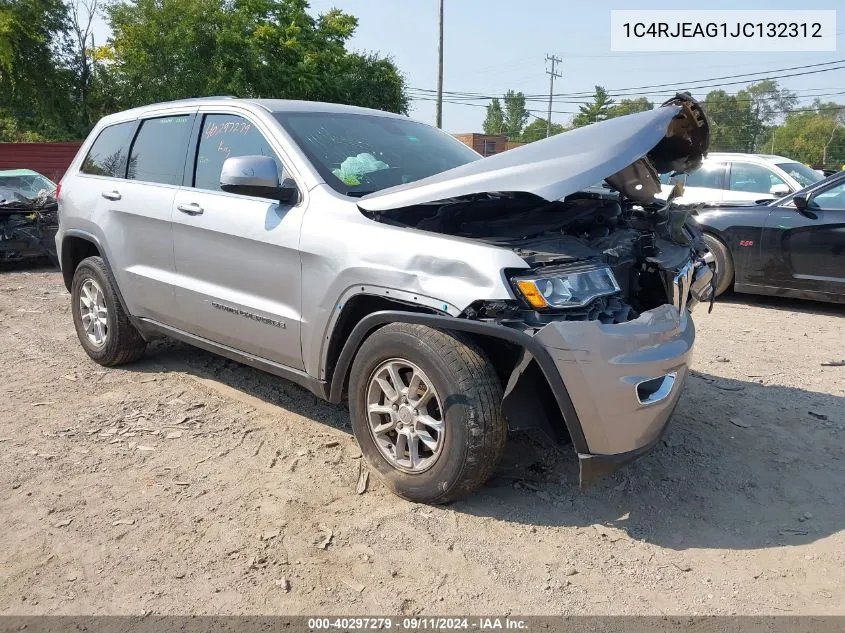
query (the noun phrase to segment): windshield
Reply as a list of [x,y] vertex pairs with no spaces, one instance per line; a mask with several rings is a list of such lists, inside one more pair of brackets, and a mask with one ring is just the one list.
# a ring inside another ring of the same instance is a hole
[[390,187],[416,181],[479,159],[479,155],[451,136],[433,127],[410,120],[383,116],[346,113],[312,112],[282,112],[275,116],[327,183],[335,190],[346,195],[359,196]]
[[24,198],[35,198],[43,190],[49,193],[56,189],[56,184],[39,174],[7,175],[0,174],[0,202],[14,201]]
[[806,187],[823,179],[825,177],[804,164],[795,162],[777,164],[777,166],[798,182],[802,187]]

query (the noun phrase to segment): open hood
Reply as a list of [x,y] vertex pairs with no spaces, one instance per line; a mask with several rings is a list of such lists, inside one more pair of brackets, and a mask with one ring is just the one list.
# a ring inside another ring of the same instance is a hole
[[651,202],[660,190],[659,173],[691,171],[699,166],[709,146],[709,124],[698,103],[688,93],[681,93],[656,109],[603,121],[472,162],[415,182],[386,189],[363,197],[357,202],[360,209],[371,212],[385,211],[477,194],[500,192],[529,193],[552,202],[603,181],[629,199],[644,203]]

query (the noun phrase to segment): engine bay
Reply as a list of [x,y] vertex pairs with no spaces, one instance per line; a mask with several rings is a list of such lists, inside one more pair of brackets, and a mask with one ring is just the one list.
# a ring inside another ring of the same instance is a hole
[[[389,214],[378,214],[373,218],[382,222],[475,240],[512,250],[537,272],[577,262],[604,264],[611,268],[620,289],[618,296],[598,297],[588,305],[575,308],[564,308],[522,315],[523,321],[536,321],[537,326],[554,319],[597,320],[608,323],[620,323],[636,318],[640,313],[673,301],[673,279],[691,260],[698,266],[705,265],[701,257],[706,249],[697,231],[686,225],[687,211],[659,201],[650,205],[630,202],[612,191],[595,188],[554,202],[548,202],[530,194],[516,193],[491,193],[394,210]],[[474,308],[478,316],[495,316],[487,306]]]

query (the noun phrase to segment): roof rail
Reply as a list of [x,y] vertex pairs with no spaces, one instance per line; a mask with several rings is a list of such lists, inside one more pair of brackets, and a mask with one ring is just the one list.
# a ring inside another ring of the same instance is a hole
[[169,101],[170,103],[174,103],[186,101],[199,101],[203,100],[226,99],[237,99],[238,97],[231,95],[208,95],[210,96],[194,97],[190,97],[181,99],[177,99]]

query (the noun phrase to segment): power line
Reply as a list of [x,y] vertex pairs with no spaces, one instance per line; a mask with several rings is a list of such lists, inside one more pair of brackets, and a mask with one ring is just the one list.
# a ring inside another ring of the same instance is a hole
[[[681,82],[675,82],[634,87],[621,88],[607,91],[609,96],[628,96],[621,93],[657,88],[675,88],[680,84],[692,88],[704,88],[712,86],[693,86],[692,84],[760,75],[815,68],[840,64],[845,64],[845,59],[831,61],[814,64],[796,66],[745,73]],[[845,66],[834,67],[777,76],[762,77],[735,82],[724,83],[718,85],[732,85],[767,79],[775,79],[840,70]],[[455,91],[447,93],[453,98],[465,99],[494,98],[493,96],[481,93]],[[554,97],[591,97],[593,93],[556,93]],[[525,95],[527,100],[547,99],[546,95],[531,94]],[[412,87],[411,90],[422,92],[434,92],[430,89]]]

